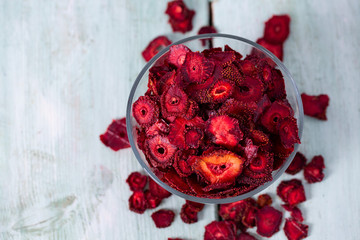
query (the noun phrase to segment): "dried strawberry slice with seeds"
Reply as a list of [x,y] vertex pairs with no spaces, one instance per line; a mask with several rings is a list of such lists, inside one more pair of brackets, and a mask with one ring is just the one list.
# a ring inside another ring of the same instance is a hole
[[262,208],[266,206],[270,206],[272,203],[272,199],[270,195],[268,194],[262,194],[260,195],[259,195],[257,199],[257,203],[260,209],[261,208]]
[[204,135],[202,130],[198,128],[194,127],[191,127],[187,129],[185,135],[185,141],[187,148],[197,148],[199,147]]
[[155,167],[164,167],[171,166],[173,162],[174,155],[177,150],[176,146],[170,143],[168,137],[158,135],[154,137],[147,140],[146,141],[146,145],[148,154],[150,157],[149,161],[150,159],[151,164]]
[[193,173],[191,166],[192,165],[191,160],[188,159],[195,155],[196,151],[197,150],[190,150],[184,151],[178,150],[175,156],[174,164],[173,166],[176,171],[180,177],[187,177]]
[[132,172],[128,177],[126,181],[127,182],[129,186],[131,191],[142,191],[146,185],[148,180],[148,177],[144,175],[143,175],[139,172]]
[[134,212],[141,214],[146,210],[147,206],[145,197],[144,192],[140,191],[134,191],[134,193],[130,196],[129,201],[129,209]]
[[297,179],[291,179],[293,180],[286,181],[282,181],[277,188],[277,193],[280,198],[286,203],[287,203],[291,206],[294,206],[306,200],[306,196],[305,193],[304,188],[301,181]]
[[183,118],[177,117],[169,126],[170,129],[168,137],[171,143],[181,149],[185,149],[186,148],[185,141],[185,137],[186,125],[187,121]]
[[215,144],[231,148],[237,146],[239,142],[243,139],[243,134],[239,127],[239,123],[237,119],[229,117],[230,116],[224,115],[220,115],[222,116],[217,116],[210,118],[207,122],[206,132]]
[[194,223],[198,221],[198,211],[190,205],[186,203],[184,203],[181,209],[180,216],[183,222],[189,224]]
[[308,225],[302,224],[293,219],[286,219],[284,227],[284,231],[286,236],[287,236],[288,240],[299,240],[307,237],[308,235]]
[[325,168],[324,161],[323,157],[320,155],[318,156],[314,156],[310,163],[307,164],[304,168],[304,176],[307,182],[310,183],[320,182],[323,180],[324,176],[323,169]]
[[205,204],[200,203],[187,200],[186,199],[186,204],[190,205],[192,208],[199,212],[200,211],[204,208]]
[[[198,32],[199,35],[202,34],[217,33],[217,30],[212,26],[204,26],[200,28]],[[210,39],[200,39],[203,47],[204,46],[206,45],[206,41]]]
[[276,69],[272,69],[271,73],[272,75],[272,81],[268,84],[268,88],[267,93],[269,97],[272,101],[278,100],[285,99],[287,95],[286,96],[285,84],[283,76],[280,70]]
[[171,26],[173,31],[176,32],[180,32],[185,33],[192,30],[193,26],[192,24],[192,20],[195,14],[195,11],[191,10],[189,10],[188,16],[185,20],[181,21],[177,21],[171,18],[170,17],[169,22]]
[[203,55],[197,52],[188,52],[186,55],[185,61],[182,67],[182,72],[186,81],[190,83],[203,83],[206,79],[210,77],[213,72],[214,68],[214,63],[205,58]]
[[292,162],[289,166],[285,172],[289,174],[294,175],[301,171],[304,167],[306,163],[307,159],[306,158],[302,153],[298,152],[297,152]]
[[236,240],[257,240],[256,238],[248,233],[244,232],[242,232],[237,236]]
[[291,110],[287,105],[280,101],[276,101],[271,104],[271,105],[264,113],[260,119],[261,123],[269,132],[274,133],[276,132],[277,126],[280,120],[286,117],[291,116]]
[[213,51],[215,52],[211,52],[208,56],[208,58],[216,63],[216,65],[223,67],[229,66],[234,61],[236,57],[234,52],[232,51]]
[[238,119],[241,124],[249,123],[249,119],[252,119],[255,111],[257,107],[256,103],[252,102],[246,102],[238,101],[232,98],[226,100],[218,111],[219,115],[223,115],[225,114],[231,117]]
[[162,199],[170,197],[172,194],[163,188],[159,185],[153,180],[150,177],[149,179],[149,190],[152,195],[159,198],[160,199]]
[[189,104],[187,95],[186,94],[180,87],[176,85],[172,85],[165,91],[164,92],[161,97],[161,110],[162,114],[164,117],[171,116],[181,116],[185,114],[187,112]]
[[127,135],[126,126],[126,120],[127,119],[123,118],[121,119],[117,119],[112,121],[112,122],[108,127],[105,133],[101,135],[100,134],[100,139],[104,145],[111,148],[112,150],[117,151],[121,149],[122,149],[130,147],[129,140]]
[[167,123],[162,119],[160,119],[151,126],[150,127],[146,129],[146,136],[149,138],[153,137],[157,135],[161,135],[168,134],[169,132],[169,127]]
[[169,170],[163,174],[163,181],[165,182],[171,187],[177,190],[186,194],[189,194],[193,192],[185,180],[178,175],[173,169],[171,169]]
[[280,44],[284,43],[288,36],[290,32],[290,19],[289,15],[274,15],[265,23],[264,36],[265,39],[270,43],[276,44]]
[[210,95],[212,101],[216,103],[220,103],[225,101],[232,95],[234,88],[235,87],[233,83],[229,81],[224,79],[219,79],[221,80],[216,81],[209,91],[209,95]]
[[173,211],[164,209],[162,209],[153,213],[151,216],[157,228],[165,228],[170,226],[174,219],[175,215],[175,214]]
[[244,215],[242,219],[242,223],[245,224],[243,225],[249,228],[253,228],[256,224],[256,220],[255,219],[257,210],[258,210],[254,205],[248,204],[248,205],[244,213]]
[[245,211],[248,203],[244,200],[226,204],[220,204],[220,207],[218,213],[220,215],[223,220],[231,220],[235,222],[239,222],[241,221]]
[[279,134],[281,141],[285,148],[289,148],[293,146],[296,143],[301,144],[298,133],[298,128],[296,119],[293,117],[287,117],[282,119],[278,122],[278,126],[277,126]]
[[254,114],[254,122],[257,122],[260,117],[267,108],[271,106],[271,102],[267,94],[264,94],[261,98],[257,103],[257,106],[256,110]]
[[172,64],[179,68],[180,67],[182,66],[185,61],[186,55],[188,52],[192,52],[191,51],[189,48],[182,44],[177,44],[179,45],[174,45],[170,47],[169,51],[168,62]]
[[251,161],[248,167],[253,172],[259,172],[261,173],[270,171],[273,163],[272,158],[269,154],[270,153],[262,152],[258,152],[257,156],[253,159]]
[[265,206],[257,211],[256,216],[257,233],[262,236],[266,237],[270,237],[274,234],[279,231],[279,228],[281,223],[282,217],[282,213],[276,209],[270,206]]
[[317,96],[308,95],[302,92],[301,96],[304,109],[304,114],[322,120],[327,120],[326,113],[327,108],[329,104],[329,99],[328,95],[322,94],[321,94]]
[[299,222],[303,222],[304,218],[303,218],[301,210],[297,207],[295,206],[291,206],[287,204],[282,204],[284,205],[281,205],[285,210],[290,212],[291,213],[291,217],[295,219],[295,220]]
[[230,65],[225,67],[221,70],[221,76],[224,78],[239,84],[240,83],[243,81],[243,77],[240,72],[238,68],[233,64]]
[[233,97],[237,100],[245,102],[256,102],[260,100],[263,94],[264,88],[262,81],[256,78],[249,77],[247,76],[244,81],[240,82],[236,88],[235,86]]
[[172,1],[168,2],[167,8],[165,12],[171,18],[177,21],[182,21],[189,17],[189,10],[188,8],[182,0],[174,0],[176,1]]
[[204,154],[201,156],[197,157],[195,162],[192,167],[195,172],[201,176],[210,184],[225,184],[234,183],[236,177],[240,175],[242,171],[243,165],[245,160],[239,156],[229,151],[222,150],[218,150],[212,152],[208,154]]
[[157,121],[159,117],[159,108],[155,101],[154,101],[148,96],[140,96],[137,101],[135,101],[132,108],[132,112],[134,117],[138,123],[139,125],[147,127],[151,125]]
[[245,141],[246,146],[245,144],[244,152],[247,159],[247,163],[251,162],[257,155],[258,149],[259,147],[253,144],[252,140],[247,138]]
[[246,59],[240,62],[240,68],[243,74],[250,76],[252,76],[256,74],[257,73],[257,69],[253,61],[247,60]]
[[256,146],[265,146],[269,144],[270,140],[268,135],[263,132],[259,130],[251,130],[249,134],[253,142]]
[[199,110],[199,106],[197,102],[191,99],[189,101],[189,107],[187,112],[184,117],[185,119],[190,120],[192,119],[198,114]]
[[[267,39],[264,38],[260,38],[255,42],[257,43],[265,48],[275,55],[276,57],[282,61],[283,59],[283,44],[273,44],[265,40]],[[256,49],[255,52],[257,51]]]
[[172,43],[166,36],[159,36],[151,41],[142,53],[143,58],[147,61],[148,61],[164,48]]
[[147,190],[143,193],[145,194],[146,204],[148,205],[146,205],[148,209],[153,209],[159,206],[162,200],[162,199],[159,198],[151,194],[150,190]]
[[236,225],[231,221],[214,221],[209,224],[205,226],[205,229],[204,240],[235,240],[236,236]]

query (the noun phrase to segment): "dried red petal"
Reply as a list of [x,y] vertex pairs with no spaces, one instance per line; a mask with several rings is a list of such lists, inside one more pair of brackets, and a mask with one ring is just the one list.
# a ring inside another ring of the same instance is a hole
[[186,94],[180,87],[176,85],[171,85],[166,92],[165,90],[161,96],[161,112],[164,117],[173,116],[182,116],[187,112],[189,104],[187,95]]
[[293,179],[288,181],[283,181],[278,185],[277,190],[277,194],[284,202],[289,204],[290,206],[294,206],[306,200],[306,196],[305,193],[304,188],[301,181],[297,179]]
[[322,120],[327,120],[326,113],[327,108],[329,104],[329,99],[328,95],[323,94],[316,96],[308,95],[302,92],[301,96],[304,109],[304,114]]
[[298,128],[296,119],[293,117],[287,117],[282,119],[278,122],[278,126],[277,126],[279,134],[281,141],[285,148],[291,148],[296,143],[301,144],[300,139],[298,133]]
[[305,165],[307,160],[305,156],[302,153],[298,152],[297,152],[292,162],[289,166],[285,172],[289,174],[294,175],[299,172],[303,169]]
[[269,132],[274,133],[276,132],[277,126],[280,120],[286,117],[291,116],[291,110],[287,105],[280,101],[276,101],[271,104],[271,105],[264,113],[260,120],[262,125],[266,128]]
[[220,103],[225,101],[232,95],[234,88],[235,87],[233,83],[229,81],[224,79],[219,79],[221,80],[216,81],[209,91],[209,95],[210,95],[212,101],[216,103]]
[[220,115],[222,116],[218,116],[210,118],[207,122],[206,132],[210,137],[214,143],[222,146],[229,147],[229,148],[234,147],[242,140],[243,136],[243,134],[240,129],[238,120],[234,118],[232,118],[226,115]]
[[147,183],[148,177],[144,175],[143,175],[139,172],[132,172],[128,177],[126,181],[127,182],[129,186],[131,191],[142,191],[146,185]]
[[276,44],[280,44],[284,43],[288,36],[290,32],[290,19],[289,15],[273,15],[265,24],[264,34],[264,38],[270,43]]
[[190,83],[203,83],[206,79],[210,77],[213,72],[214,68],[214,63],[205,58],[203,55],[197,52],[188,52],[186,55],[185,61],[182,68],[182,72],[184,76],[186,81]]
[[164,48],[172,43],[166,36],[159,36],[151,41],[142,53],[143,58],[147,61],[148,61]]
[[284,205],[281,205],[285,210],[290,212],[291,213],[291,217],[295,219],[295,220],[299,222],[303,222],[304,218],[303,218],[301,210],[297,207],[295,206],[291,206],[287,204],[282,204]]
[[237,236],[236,240],[256,240],[258,239],[253,236],[247,233],[241,232],[240,235]]
[[134,193],[130,196],[129,201],[129,209],[134,212],[141,214],[146,210],[147,206],[145,197],[144,192],[140,191],[134,191]]
[[236,228],[235,224],[231,221],[214,221],[209,224],[205,226],[205,229],[204,240],[235,240],[236,236]]
[[283,44],[273,44],[269,42],[267,42],[264,38],[260,38],[255,42],[257,43],[265,48],[275,55],[276,57],[282,61],[283,59]]
[[198,221],[198,211],[190,205],[186,203],[184,203],[181,209],[180,216],[183,222],[189,224],[194,223]]
[[165,228],[170,226],[174,219],[175,215],[174,211],[162,209],[153,213],[151,216],[157,228]]
[[279,231],[279,227],[281,223],[282,217],[282,213],[276,209],[270,206],[265,206],[257,211],[256,216],[257,233],[262,236],[266,237],[270,237],[274,234]]
[[162,199],[159,198],[151,194],[152,193],[148,190],[147,190],[143,193],[145,194],[146,204],[148,209],[153,209],[159,206],[162,200]]
[[157,121],[159,117],[159,108],[155,101],[154,101],[148,96],[140,96],[137,101],[135,101],[132,108],[132,112],[134,117],[138,123],[139,125],[147,127],[151,125]]
[[106,146],[111,148],[112,150],[117,151],[121,149],[127,148],[130,147],[126,129],[126,120],[127,119],[123,118],[121,119],[117,119],[112,121],[112,122],[108,127],[105,133],[101,135],[100,134],[100,139],[103,143]]
[[149,179],[149,190],[152,195],[159,198],[160,199],[162,199],[170,197],[172,194],[163,188],[159,185],[153,180],[150,177]]
[[288,240],[299,240],[307,237],[308,235],[308,225],[302,224],[293,219],[286,219],[284,227],[284,231],[286,236],[287,236]]
[[164,167],[171,166],[173,162],[174,155],[177,150],[176,146],[175,146],[170,143],[168,138],[164,136],[156,135],[156,136],[147,140],[146,139],[147,156],[148,156],[151,163],[154,167]]
[[[200,28],[198,32],[198,34],[202,34],[217,33],[216,29],[212,26],[204,26]],[[200,39],[202,43],[202,46],[205,46],[206,45],[206,41],[209,39]]]
[[318,156],[314,156],[310,163],[307,164],[304,168],[304,176],[307,182],[310,183],[320,182],[323,180],[324,176],[323,169],[325,168],[324,161],[323,157],[320,155]]
[[186,204],[190,205],[192,208],[199,212],[200,211],[204,208],[205,204],[200,203],[187,200],[186,199]]
[[257,199],[257,203],[260,208],[271,205],[272,203],[272,199],[270,195],[266,194],[263,194],[259,195]]
[[256,102],[260,100],[263,94],[264,88],[262,81],[256,78],[249,77],[247,76],[243,81],[238,84],[238,87],[235,87],[233,97],[237,100],[245,102]]
[[180,67],[182,66],[185,61],[186,55],[188,52],[192,52],[191,51],[189,48],[182,44],[177,44],[179,45],[174,45],[170,47],[168,59],[169,63],[173,64],[174,65],[179,68]]

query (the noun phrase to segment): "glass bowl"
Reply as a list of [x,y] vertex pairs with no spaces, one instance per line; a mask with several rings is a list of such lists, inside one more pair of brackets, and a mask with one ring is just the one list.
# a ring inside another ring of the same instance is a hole
[[136,157],[140,164],[155,182],[168,191],[178,196],[191,201],[203,203],[218,204],[229,203],[249,198],[270,186],[279,178],[288,167],[292,161],[300,145],[296,144],[294,150],[279,169],[272,172],[273,180],[266,183],[250,191],[234,197],[220,198],[209,198],[197,197],[180,192],[163,182],[156,176],[146,160],[144,155],[137,145],[136,121],[132,115],[132,105],[140,96],[144,95],[147,89],[148,78],[149,70],[160,57],[167,53],[172,45],[183,44],[190,48],[193,51],[201,51],[207,48],[201,45],[200,39],[212,39],[212,47],[223,47],[227,44],[233,49],[245,56],[250,53],[253,48],[255,48],[273,61],[284,76],[285,86],[287,94],[287,99],[291,105],[294,111],[294,117],[297,119],[300,139],[301,139],[303,128],[303,108],[301,98],[295,83],[290,73],[281,61],[270,52],[263,47],[249,40],[237,36],[225,34],[204,34],[190,37],[183,39],[172,44],[165,48],[150,60],[141,71],[135,81],[130,93],[127,106],[126,117],[127,131],[131,147]]

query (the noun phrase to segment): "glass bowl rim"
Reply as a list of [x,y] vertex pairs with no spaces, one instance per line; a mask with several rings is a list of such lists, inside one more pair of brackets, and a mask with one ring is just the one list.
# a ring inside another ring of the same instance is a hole
[[284,75],[290,79],[291,85],[294,90],[299,112],[298,122],[299,138],[302,139],[303,125],[303,119],[304,117],[302,101],[298,89],[292,76],[283,63],[274,55],[269,51],[260,45],[247,39],[237,36],[228,34],[216,33],[204,34],[187,37],[173,43],[164,48],[151,59],[143,68],[138,75],[131,89],[128,100],[126,112],[126,124],[127,132],[132,151],[140,164],[155,182],[171,193],[190,201],[211,204],[220,204],[229,203],[245,199],[251,197],[267,188],[278,180],[291,163],[298,149],[299,144],[295,144],[294,150],[291,154],[277,171],[272,180],[248,192],[233,197],[221,198],[206,198],[198,197],[186,194],[175,189],[160,180],[154,173],[145,163],[136,147],[132,133],[131,116],[132,101],[138,85],[146,72],[153,64],[156,61],[164,54],[168,51],[171,46],[180,44],[195,40],[210,38],[227,38],[246,43],[256,48],[265,54],[274,61]]

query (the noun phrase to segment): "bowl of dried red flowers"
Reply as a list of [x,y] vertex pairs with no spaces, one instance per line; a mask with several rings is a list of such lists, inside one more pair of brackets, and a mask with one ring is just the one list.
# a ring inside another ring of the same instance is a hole
[[[266,49],[256,43],[240,37],[226,34],[204,34],[183,39],[170,45],[161,51],[148,62],[139,74],[131,90],[128,102],[126,120],[130,144],[137,159],[146,172],[162,187],[172,193],[191,201],[206,203],[230,203],[250,197],[266,188],[279,178],[290,164],[299,146],[303,127],[303,109],[301,99],[293,78],[282,62]],[[212,47],[203,47],[200,40],[204,41]]]

